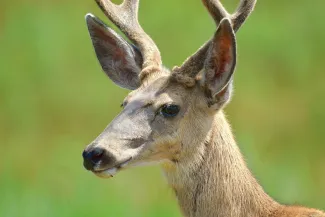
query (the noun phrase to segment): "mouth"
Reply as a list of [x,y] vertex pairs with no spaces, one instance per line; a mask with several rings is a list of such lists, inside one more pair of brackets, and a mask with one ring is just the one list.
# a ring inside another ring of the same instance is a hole
[[118,164],[113,167],[105,169],[97,170],[93,170],[92,172],[97,176],[103,178],[109,178],[113,177],[116,173],[126,167],[132,159],[132,157],[131,157],[125,161],[122,162]]

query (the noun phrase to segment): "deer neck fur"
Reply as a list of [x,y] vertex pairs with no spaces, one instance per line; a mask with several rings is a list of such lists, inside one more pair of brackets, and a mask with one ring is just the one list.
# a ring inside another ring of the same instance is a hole
[[[192,145],[193,149],[186,154],[183,161],[181,157],[175,164],[167,163],[163,165],[164,172],[170,185],[174,190],[183,213],[187,217],[265,217],[270,215],[279,205],[266,194],[248,169],[232,134],[231,129],[222,111],[220,111],[214,117],[210,124],[210,130],[206,135],[198,136],[194,139],[187,141],[183,141],[182,146],[191,145],[186,143],[191,141],[197,143]],[[197,139],[201,140],[199,143]]]

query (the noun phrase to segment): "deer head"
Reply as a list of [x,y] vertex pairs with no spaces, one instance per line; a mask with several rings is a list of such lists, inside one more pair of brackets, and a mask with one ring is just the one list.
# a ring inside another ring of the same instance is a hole
[[182,66],[169,70],[163,67],[159,50],[153,41],[144,31],[137,20],[139,0],[125,0],[121,5],[117,5],[107,0],[95,0],[107,16],[127,37],[132,43],[128,42],[92,14],[86,15],[87,25],[97,57],[104,71],[112,81],[121,87],[133,90],[126,97],[123,103],[123,110],[83,152],[84,167],[101,177],[111,177],[120,169],[145,163],[164,162],[168,164],[175,164],[190,160],[192,156],[200,156],[200,148],[198,144],[204,141],[211,127],[213,116],[217,113],[228,103],[231,98],[233,76],[236,63],[236,44],[235,33],[244,22],[254,7],[256,0],[242,0],[238,8],[234,14],[229,14],[218,0],[202,0],[218,27],[212,39],[206,43],[194,54],[185,61]]

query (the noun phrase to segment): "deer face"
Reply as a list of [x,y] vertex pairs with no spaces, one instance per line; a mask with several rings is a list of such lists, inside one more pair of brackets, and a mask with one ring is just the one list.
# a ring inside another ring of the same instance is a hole
[[152,81],[132,92],[126,97],[123,103],[123,110],[107,127],[94,142],[87,147],[84,154],[87,159],[87,155],[91,155],[95,151],[94,157],[90,156],[90,160],[85,160],[84,166],[92,171],[99,176],[111,176],[119,169],[140,164],[146,163],[177,160],[177,156],[181,150],[181,139],[180,131],[183,120],[189,115],[191,102],[191,94],[195,89],[186,90],[186,88],[172,81],[168,75],[160,76]]
[[[229,19],[223,19],[210,45],[207,54],[204,59],[204,69],[200,79],[183,72],[177,67],[172,72],[160,66],[160,56],[151,51],[153,55],[144,52],[146,45],[137,42],[141,48],[140,51],[133,45],[127,42],[121,37],[97,18],[92,15],[87,15],[86,18],[91,38],[99,61],[104,71],[114,83],[122,87],[133,90],[125,99],[123,103],[123,110],[89,146],[83,151],[84,167],[101,177],[111,177],[120,169],[145,163],[161,162],[178,163],[187,157],[197,149],[195,140],[204,140],[211,126],[213,115],[230,100],[232,77],[236,61],[236,45],[234,33]],[[190,74],[198,74],[191,71]]]

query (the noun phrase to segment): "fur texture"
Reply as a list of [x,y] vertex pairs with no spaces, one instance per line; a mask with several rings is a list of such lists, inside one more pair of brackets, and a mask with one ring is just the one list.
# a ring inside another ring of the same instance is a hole
[[[119,170],[145,163],[161,163],[169,184],[174,191],[182,211],[185,217],[325,217],[324,213],[318,210],[294,206],[283,206],[267,195],[248,169],[235,141],[229,125],[223,113],[223,108],[231,99],[233,76],[236,63],[236,42],[235,33],[253,10],[256,0],[242,0],[236,12],[231,15],[227,13],[219,1],[202,1],[219,26],[214,37],[204,45],[180,67],[175,67],[171,72],[161,66],[160,53],[151,39],[142,29],[137,20],[137,12],[139,0],[126,0],[119,6],[105,0],[96,0],[106,14],[140,49],[129,43],[91,14],[86,17],[89,30],[98,59],[105,73],[119,86],[134,90],[124,99],[123,110],[85,150],[83,154],[86,168],[101,177],[112,177]],[[164,110],[170,106],[174,109]]]

